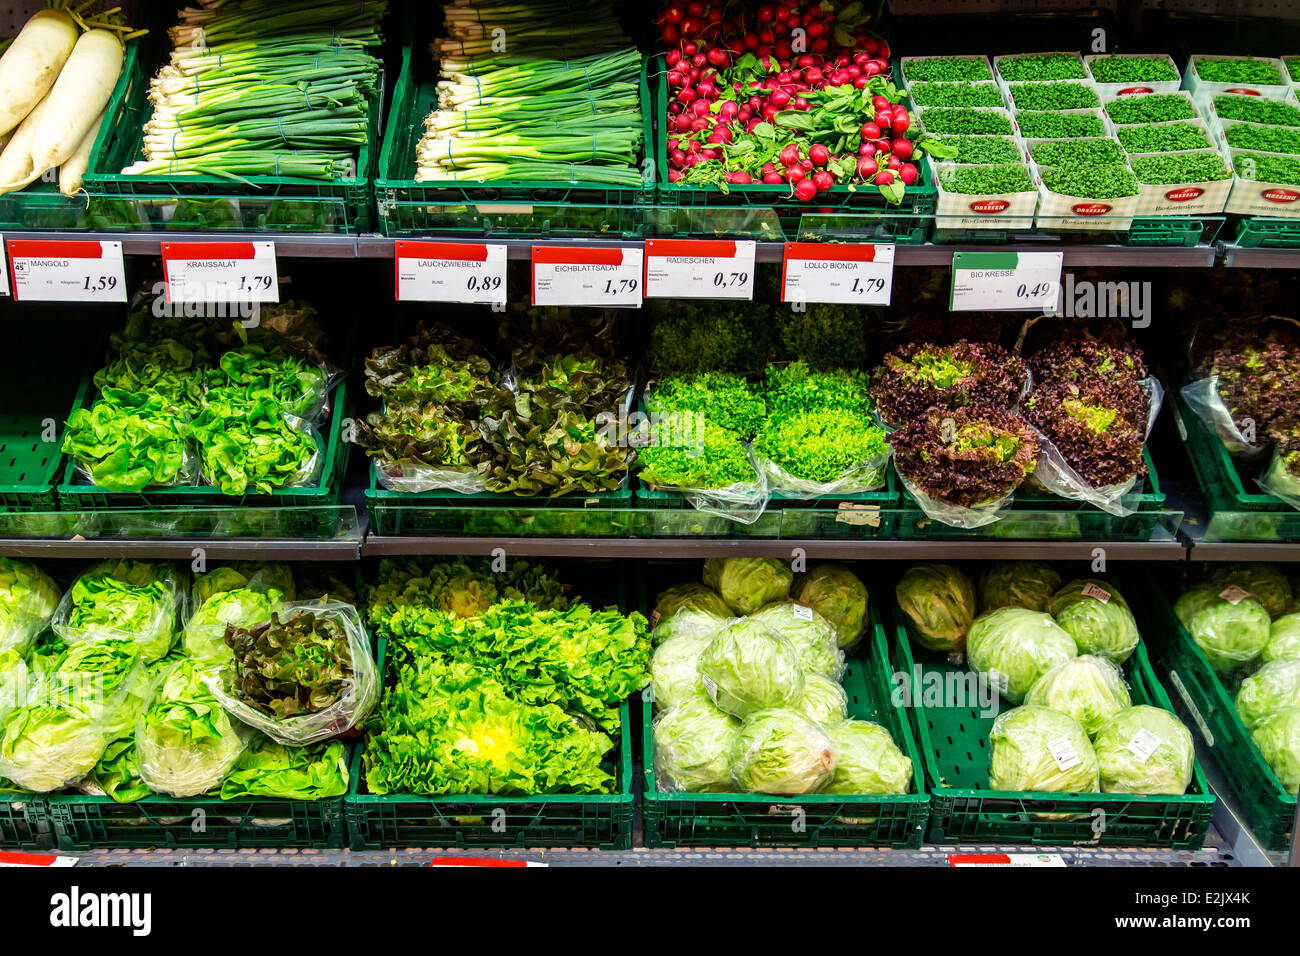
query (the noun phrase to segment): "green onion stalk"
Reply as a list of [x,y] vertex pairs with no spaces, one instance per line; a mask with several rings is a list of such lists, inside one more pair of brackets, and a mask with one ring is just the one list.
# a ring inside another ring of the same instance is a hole
[[429,45],[434,60],[442,60],[449,56],[478,57],[504,52],[519,53],[531,52],[551,56],[573,57],[625,48],[633,44],[618,22],[614,0],[544,0],[540,2],[504,2],[500,0],[453,0],[443,4],[444,36]]

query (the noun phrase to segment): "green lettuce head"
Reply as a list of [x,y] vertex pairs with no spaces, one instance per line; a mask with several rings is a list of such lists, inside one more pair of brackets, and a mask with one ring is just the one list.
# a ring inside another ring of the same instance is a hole
[[826,728],[839,753],[832,781],[823,792],[839,794],[868,795],[901,795],[910,792],[913,774],[912,761],[900,750],[884,727],[872,722],[860,720],[847,720]]
[[703,688],[700,678],[700,662],[704,652],[714,640],[713,636],[706,634],[696,635],[684,634],[672,638],[657,647],[652,657],[649,668],[653,687],[654,703],[657,710],[665,710],[690,697],[702,694]]
[[989,787],[994,790],[1097,793],[1099,789],[1099,771],[1096,754],[1081,726],[1070,716],[1043,706],[1025,705],[1002,713],[995,721],[990,733],[990,764]]
[[743,620],[722,631],[705,650],[700,660],[700,673],[703,686],[719,708],[742,719],[755,711],[785,706],[795,701],[803,693],[804,677],[795,648],[785,639],[748,620]]
[[62,593],[53,580],[32,562],[8,557],[0,557],[0,650],[13,649],[24,652],[41,632],[47,627],[59,604]]
[[845,649],[855,644],[867,630],[869,596],[866,587],[858,577],[842,565],[832,564],[821,564],[814,567],[801,579],[796,588],[795,599],[799,604],[810,607],[829,621],[835,629],[838,646]]
[[1061,578],[1058,572],[1050,566],[1037,561],[1004,561],[990,563],[981,574],[979,585],[980,608],[983,613],[1005,607],[1017,607],[1044,612],[1049,611],[1052,595],[1060,588]]
[[714,636],[735,619],[731,615],[720,616],[708,611],[689,608],[683,608],[667,618],[661,619],[651,633],[652,644],[658,645],[675,637],[686,636]]
[[141,645],[141,653],[147,664],[165,657],[174,640],[178,606],[176,580],[172,569],[164,564],[121,560],[101,562],[84,572],[64,596],[53,622],[53,628],[65,641],[72,642],[129,638]]
[[295,601],[296,590],[292,572],[288,564],[281,562],[238,561],[195,576],[193,587],[195,604],[201,605],[217,594],[242,588],[246,588],[263,593],[273,589],[280,591],[284,601]]
[[1266,716],[1279,710],[1300,707],[1300,659],[1284,658],[1270,662],[1242,681],[1236,701],[1237,710],[1247,728],[1251,728]]
[[976,602],[974,582],[964,571],[954,565],[937,563],[923,563],[908,568],[897,583],[895,593],[899,606],[912,622],[912,634],[918,644],[930,650],[946,653],[960,653],[965,649],[967,634],[975,616]]
[[1117,666],[1107,659],[1090,655],[1084,655],[1067,661],[1051,669],[1036,681],[1024,698],[1024,703],[1048,707],[1073,717],[1091,738],[1107,720],[1131,705],[1131,698]]
[[783,709],[757,711],[743,722],[733,747],[730,764],[730,775],[734,784],[742,791],[775,794],[798,794],[819,792],[832,780],[838,756],[836,745],[823,728],[792,711]]
[[32,676],[21,653],[17,649],[10,648],[0,652],[0,723],[12,711],[26,702],[28,693],[32,688]]
[[804,692],[788,707],[808,720],[826,727],[847,719],[848,711],[848,697],[842,686],[836,681],[817,673],[805,674]]
[[731,608],[715,590],[698,583],[683,583],[668,588],[659,594],[652,615],[658,614],[657,621],[666,621],[684,609],[708,612],[716,617],[729,618],[733,616]]
[[704,583],[719,593],[731,610],[740,615],[750,614],[766,604],[787,597],[794,577],[786,563],[777,559],[761,558],[713,558],[706,560],[704,568]]
[[1175,613],[1215,671],[1224,674],[1259,657],[1269,640],[1271,623],[1267,610],[1255,599],[1247,597],[1232,601],[1202,585],[1194,588],[1183,594],[1175,604]]
[[711,792],[726,792],[732,788],[729,772],[730,759],[741,725],[739,720],[717,709],[705,695],[697,695],[684,700],[660,714],[652,725],[655,775],[660,791]]
[[1048,614],[1019,607],[1004,607],[981,615],[974,621],[968,635],[967,650],[969,663],[972,669],[987,675],[1002,696],[1014,704],[1022,703],[1025,695],[1038,679],[1053,668],[1077,656],[1077,649],[1073,640]]
[[1184,794],[1193,777],[1194,751],[1191,733],[1174,715],[1160,708],[1140,704],[1123,710],[1102,725],[1093,742],[1100,770],[1102,792],[1173,795]]
[[231,658],[231,651],[224,639],[227,625],[247,628],[271,619],[271,615],[280,608],[284,599],[283,593],[273,588],[264,593],[244,587],[217,593],[203,603],[186,624],[182,639],[182,647],[185,653],[194,660],[209,663],[227,663]]
[[1099,580],[1082,579],[1069,582],[1051,598],[1050,612],[1062,629],[1073,637],[1081,654],[1094,655],[1122,664],[1132,653],[1139,641],[1139,633],[1131,611],[1123,597],[1113,586]]
[[1279,617],[1291,610],[1295,597],[1289,580],[1272,564],[1243,564],[1216,568],[1206,581],[1221,592],[1234,586],[1243,590],[1265,607],[1271,618]]
[[1271,624],[1269,641],[1263,652],[1263,661],[1268,662],[1285,658],[1300,658],[1300,613],[1291,613],[1275,619]]
[[1260,720],[1251,731],[1253,740],[1267,763],[1289,793],[1300,795],[1300,708],[1289,708],[1274,713]]
[[844,653],[839,649],[835,630],[831,623],[811,608],[791,602],[776,602],[750,615],[749,620],[785,638],[795,647],[801,666],[807,672],[826,675],[838,680],[844,671]]

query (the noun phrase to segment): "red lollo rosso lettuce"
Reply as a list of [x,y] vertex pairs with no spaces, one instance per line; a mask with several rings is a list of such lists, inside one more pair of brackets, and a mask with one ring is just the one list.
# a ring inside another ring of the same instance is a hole
[[954,409],[976,404],[1008,408],[1016,404],[1026,380],[1026,366],[1020,359],[995,343],[960,341],[950,345],[919,343],[904,344],[885,356],[872,378],[871,394],[878,406],[884,421],[894,424],[913,421],[931,408]]
[[1054,380],[1037,387],[1024,404],[1028,420],[1053,443],[1080,477],[1094,487],[1104,487],[1123,483],[1131,477],[1146,474],[1143,452],[1147,420],[1147,395],[1133,379],[1098,379],[1076,381]]
[[933,407],[912,418],[909,424],[889,435],[898,472],[931,498],[952,505],[972,507],[1003,497],[1013,491],[1035,467],[1039,446],[1036,437],[1023,420],[1010,411],[986,401],[955,410]]

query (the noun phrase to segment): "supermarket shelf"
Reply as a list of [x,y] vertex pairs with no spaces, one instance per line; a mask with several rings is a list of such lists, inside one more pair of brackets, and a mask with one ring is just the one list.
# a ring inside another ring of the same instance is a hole
[[355,537],[326,540],[262,538],[256,539],[213,539],[209,538],[149,539],[106,538],[102,539],[68,539],[0,538],[0,555],[37,559],[72,558],[91,559],[125,557],[161,560],[190,559],[200,550],[208,560],[300,560],[354,562],[360,559],[360,542]]
[[1260,846],[1244,822],[1236,804],[1236,798],[1211,751],[1198,737],[1196,743],[1197,759],[1216,798],[1213,814],[1213,827],[1241,866],[1287,866],[1286,854],[1267,850]]
[[292,258],[331,258],[354,259],[360,257],[357,236],[326,234],[226,233],[146,232],[25,232],[10,233],[10,238],[17,236],[32,240],[54,240],[121,241],[124,255],[160,256],[162,243],[274,241],[278,256]]
[[1179,530],[1179,537],[1188,548],[1190,560],[1200,561],[1249,562],[1300,562],[1300,541],[1268,541],[1264,540],[1220,541],[1207,541],[1202,539],[1206,529],[1205,521],[1184,521]]
[[1222,248],[1222,262],[1226,267],[1245,268],[1266,268],[1293,269],[1300,268],[1300,248],[1240,248],[1225,244]]
[[1059,237],[1045,235],[1042,241],[1002,245],[945,245],[941,244],[899,245],[895,247],[895,265],[928,266],[942,266],[951,265],[954,252],[1063,252],[1065,267],[1113,266],[1126,267],[1176,267],[1207,268],[1215,265],[1216,251],[1210,244],[1187,247],[1139,247],[1114,244],[1080,244],[1058,241]]

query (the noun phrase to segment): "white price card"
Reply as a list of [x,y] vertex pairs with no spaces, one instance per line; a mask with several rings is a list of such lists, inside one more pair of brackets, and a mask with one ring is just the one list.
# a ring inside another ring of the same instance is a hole
[[958,252],[954,254],[950,311],[1033,311],[1043,313],[1055,313],[1060,295],[1063,252]]
[[889,305],[891,300],[894,257],[894,245],[806,243],[786,243],[783,273],[783,302],[796,302],[869,305]]
[[532,301],[534,306],[583,306],[641,308],[643,301],[643,273],[644,251],[638,248],[556,246],[534,246],[532,253]]
[[398,301],[446,302],[468,304],[505,305],[507,301],[506,268],[507,250],[504,245],[496,244],[420,241],[402,241],[395,243],[395,296]]
[[280,300],[275,244],[270,241],[234,241],[228,242],[162,242],[162,254],[168,301],[174,303],[276,303]]
[[756,241],[651,239],[646,241],[646,260],[645,281],[647,297],[690,299],[729,299],[752,300],[754,291]]
[[44,301],[121,303],[128,302],[121,242],[112,241],[60,240],[11,240],[7,241],[13,297],[16,301]]

